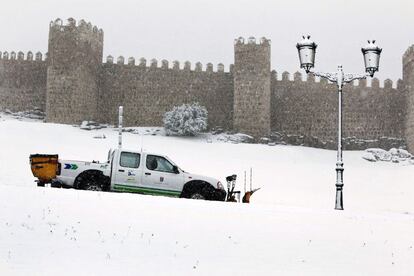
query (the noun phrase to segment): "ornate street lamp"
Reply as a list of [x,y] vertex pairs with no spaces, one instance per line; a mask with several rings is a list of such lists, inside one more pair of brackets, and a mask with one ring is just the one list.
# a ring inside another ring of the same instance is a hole
[[310,69],[314,67],[316,48],[317,48],[317,44],[310,40],[310,36],[305,37],[304,35],[302,41],[298,42],[296,47],[297,47],[299,55],[300,63],[301,68],[305,69],[306,73],[310,73]]
[[380,55],[382,51],[383,50],[376,45],[375,44],[375,40],[369,41],[371,40],[368,40],[368,44],[363,48],[361,50],[363,54],[366,71],[370,76],[371,77],[373,77],[375,72],[379,70],[379,65]]
[[311,72],[311,69],[314,67],[316,50],[317,46],[314,42],[310,40],[310,36],[303,36],[303,38],[296,46],[298,50],[300,63],[300,67],[304,69],[306,73],[326,79],[337,84],[338,92],[338,144],[336,168],[336,194],[335,209],[339,210],[343,210],[343,175],[344,167],[342,149],[342,89],[343,85],[358,79],[366,79],[368,76],[373,77],[374,73],[379,70],[379,62],[382,49],[375,45],[375,40],[369,41],[365,47],[361,49],[364,57],[365,67],[366,74],[344,74],[342,67],[342,65],[338,65],[337,72],[333,73]]

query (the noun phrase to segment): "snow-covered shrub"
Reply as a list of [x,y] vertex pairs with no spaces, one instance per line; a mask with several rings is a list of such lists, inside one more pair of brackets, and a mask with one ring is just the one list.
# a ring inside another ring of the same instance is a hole
[[200,106],[197,102],[192,104],[183,104],[183,105],[174,107],[172,111],[166,112],[163,119],[164,125],[167,135],[192,136],[196,135],[207,128],[208,114],[206,107]]

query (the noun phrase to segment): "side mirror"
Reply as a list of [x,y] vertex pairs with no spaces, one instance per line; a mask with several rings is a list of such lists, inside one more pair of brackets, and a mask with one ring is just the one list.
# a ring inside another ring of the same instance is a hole
[[173,167],[173,171],[175,174],[179,174],[180,173],[178,168],[175,164]]

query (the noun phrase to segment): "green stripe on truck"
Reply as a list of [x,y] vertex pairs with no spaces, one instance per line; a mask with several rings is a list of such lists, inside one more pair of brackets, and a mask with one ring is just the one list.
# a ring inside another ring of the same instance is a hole
[[162,195],[166,196],[179,197],[181,193],[182,192],[177,191],[161,189],[154,188],[140,187],[126,185],[118,184],[114,184],[114,190],[122,192],[129,192],[145,194],[154,195]]

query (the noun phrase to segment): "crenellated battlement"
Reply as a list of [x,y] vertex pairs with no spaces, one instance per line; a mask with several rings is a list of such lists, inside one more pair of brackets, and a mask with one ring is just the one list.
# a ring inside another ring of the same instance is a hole
[[50,22],[49,27],[51,32],[67,32],[65,31],[76,32],[86,35],[87,37],[96,39],[103,42],[103,34],[104,36],[103,30],[82,19],[76,24],[76,20],[72,18],[68,18],[64,23],[59,17],[55,20]]
[[252,36],[247,39],[243,38],[245,37],[240,37],[234,40],[234,44],[238,46],[251,45],[259,45],[270,46],[271,42],[271,40],[264,37],[263,37],[258,40],[254,37]]
[[203,64],[200,62],[195,62],[194,67],[190,61],[186,61],[181,64],[180,61],[176,60],[170,62],[164,59],[159,62],[158,60],[154,58],[150,60],[149,65],[147,64],[147,60],[144,58],[140,58],[138,64],[136,64],[136,59],[133,57],[129,57],[126,64],[124,56],[118,56],[114,64],[114,58],[112,55],[108,55],[104,63],[104,66],[113,66],[118,65],[128,67],[135,67],[143,69],[156,69],[171,70],[187,72],[195,72],[218,73],[232,73],[233,64],[229,65],[227,72],[223,63],[218,63],[215,68],[212,63],[207,63],[203,69]]
[[70,67],[74,69],[80,66],[95,67],[99,66],[102,62],[103,44],[103,31],[90,23],[85,23],[87,22],[81,19],[78,23],[72,18],[67,19],[65,23],[59,18],[50,23],[49,32],[49,36],[48,51],[50,59],[50,66],[55,67],[68,68]]
[[[302,73],[298,71],[292,74],[290,72],[284,71],[280,76],[274,69],[271,74],[272,81],[279,83],[285,83],[290,85],[295,83],[298,84],[308,85],[317,84],[324,84],[322,85],[330,84],[334,84],[325,79],[317,77],[311,74],[307,74],[303,75]],[[394,82],[390,79],[380,80],[377,78],[370,78],[366,80],[355,81],[351,83],[346,85],[357,88],[359,87],[366,88],[364,87],[375,89],[386,89],[384,90],[396,89],[398,90],[403,84],[402,80],[400,79]]]
[[33,55],[33,52],[29,51],[28,51],[26,55],[21,51],[16,52],[11,50],[10,54],[8,51],[1,52],[0,50],[0,60],[9,61],[34,61],[39,62],[48,60],[47,59],[47,52],[44,56],[41,52],[37,51],[35,55]]
[[403,55],[403,66],[404,66],[408,63],[414,61],[414,45],[411,45],[405,52]]

